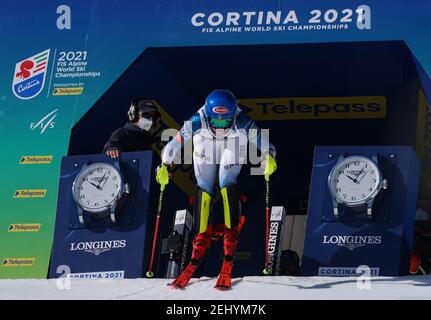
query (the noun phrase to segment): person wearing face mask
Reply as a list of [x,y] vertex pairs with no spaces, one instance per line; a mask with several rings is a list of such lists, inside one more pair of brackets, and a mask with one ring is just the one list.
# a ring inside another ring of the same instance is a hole
[[118,158],[122,152],[140,151],[149,150],[155,139],[151,132],[151,130],[160,114],[155,104],[150,100],[140,98],[132,101],[128,113],[128,122],[122,127],[115,130],[105,144],[103,151],[106,155],[112,158]]

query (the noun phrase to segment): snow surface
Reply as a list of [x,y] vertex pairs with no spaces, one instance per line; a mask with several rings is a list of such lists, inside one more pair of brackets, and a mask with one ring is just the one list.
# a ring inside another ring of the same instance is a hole
[[77,299],[88,299],[131,300],[135,299],[158,300],[180,299],[199,300],[211,299],[216,300],[246,300],[260,300],[327,299],[343,300],[356,299],[431,299],[431,276],[385,277],[372,277],[370,289],[357,289],[357,278],[351,277],[284,277],[248,277],[233,279],[233,287],[227,291],[220,291],[212,287],[217,279],[205,277],[198,279],[193,278],[185,289],[174,289],[166,285],[172,280],[164,279],[140,279],[96,280],[71,279],[70,289],[58,289],[56,279],[44,280],[0,280],[0,299],[58,299],[62,300]]

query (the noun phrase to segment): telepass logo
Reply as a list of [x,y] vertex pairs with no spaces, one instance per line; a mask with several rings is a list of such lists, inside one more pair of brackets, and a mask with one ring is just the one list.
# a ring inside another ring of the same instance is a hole
[[42,90],[44,86],[46,75],[47,65],[48,67],[50,48],[33,56],[18,62],[15,67],[15,69],[12,86],[12,90],[15,96],[20,99],[31,99],[38,95]]

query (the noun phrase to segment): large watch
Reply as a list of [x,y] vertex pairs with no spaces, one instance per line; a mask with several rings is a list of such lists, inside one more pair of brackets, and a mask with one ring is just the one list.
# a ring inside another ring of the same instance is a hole
[[370,219],[373,217],[373,205],[376,198],[380,193],[382,189],[388,189],[388,180],[383,178],[382,173],[379,167],[377,154],[369,157],[354,155],[346,157],[344,155],[340,155],[336,164],[332,169],[328,177],[328,185],[333,201],[333,211],[335,216],[339,217],[340,207],[341,206],[358,210],[364,209]]
[[81,170],[77,175],[73,183],[72,190],[74,200],[77,206],[80,224],[85,224],[84,214],[88,215],[91,219],[105,219],[112,223],[117,223],[116,215],[119,207],[120,201],[124,199],[124,195],[130,193],[129,186],[124,180],[120,170],[119,162],[117,161],[114,165],[107,163],[94,163],[90,165],[84,164]]

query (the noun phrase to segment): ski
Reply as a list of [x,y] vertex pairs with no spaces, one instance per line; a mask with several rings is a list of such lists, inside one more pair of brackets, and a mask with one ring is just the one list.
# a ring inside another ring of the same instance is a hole
[[188,265],[181,273],[173,282],[168,284],[170,286],[178,288],[185,288],[194,273],[197,269],[199,265],[195,265],[191,263],[188,264]]
[[[167,284],[175,288],[185,288],[193,275],[196,271],[211,246],[225,235],[227,231],[224,225],[217,225],[215,226],[209,225],[206,233],[202,234],[198,234],[193,242],[192,260],[176,279],[171,283]],[[220,281],[218,281],[216,287],[225,288],[230,288],[233,262],[230,254],[224,258],[221,270],[219,277]],[[245,221],[245,217],[243,215],[237,228],[237,235],[239,235]],[[237,239],[230,239],[230,251],[234,251],[237,243]]]
[[188,283],[192,276],[199,266],[203,259],[209,247],[211,246],[212,242],[216,241],[213,236],[211,227],[209,227],[207,232],[198,234],[197,235],[193,242],[192,258],[191,261],[184,270],[180,274],[170,285],[174,287],[180,288],[184,288]]
[[233,261],[225,260],[224,259],[221,269],[220,274],[218,278],[216,283],[215,288],[222,289],[229,289],[231,286],[231,278],[233,265]]

